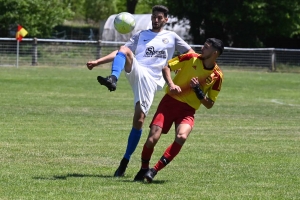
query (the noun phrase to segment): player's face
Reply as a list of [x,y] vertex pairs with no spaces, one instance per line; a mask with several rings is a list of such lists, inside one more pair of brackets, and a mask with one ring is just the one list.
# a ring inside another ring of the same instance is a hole
[[211,57],[217,53],[217,52],[210,43],[205,43],[202,48],[202,53],[201,51],[202,57],[203,60],[211,58]]
[[152,25],[152,30],[155,31],[160,31],[163,27],[167,21],[169,19],[166,17],[164,17],[164,13],[162,12],[154,11],[156,12],[153,12],[151,17]]

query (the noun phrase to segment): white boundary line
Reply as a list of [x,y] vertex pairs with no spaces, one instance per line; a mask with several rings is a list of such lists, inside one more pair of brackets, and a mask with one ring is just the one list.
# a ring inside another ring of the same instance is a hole
[[294,104],[287,104],[283,102],[279,101],[275,99],[272,99],[271,102],[274,103],[282,105],[286,105],[294,107],[300,107],[300,105]]

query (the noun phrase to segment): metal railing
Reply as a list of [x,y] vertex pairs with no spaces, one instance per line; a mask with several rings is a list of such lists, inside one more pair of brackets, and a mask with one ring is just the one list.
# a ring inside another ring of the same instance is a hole
[[[124,42],[103,41],[77,40],[42,39],[34,38],[24,38],[19,44],[19,50],[18,61],[19,66],[69,66],[84,66],[87,61],[96,59],[108,54],[124,43]],[[223,66],[250,67],[261,67],[270,69],[271,71],[275,71],[277,65],[294,66],[300,67],[300,49],[261,48],[237,48],[225,47],[223,54],[218,59],[218,65]],[[0,66],[16,66],[17,56],[17,41],[13,38],[0,38]],[[191,45],[196,52],[201,53],[201,49],[202,45]]]

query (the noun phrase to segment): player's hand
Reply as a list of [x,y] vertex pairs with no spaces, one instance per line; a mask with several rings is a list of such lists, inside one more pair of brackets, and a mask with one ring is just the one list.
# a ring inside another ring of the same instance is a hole
[[181,93],[181,89],[178,85],[172,84],[170,84],[169,87],[170,92],[176,94]]
[[96,65],[97,67],[97,61],[88,61],[86,65],[89,70],[92,70]]
[[199,81],[197,77],[193,77],[190,82],[190,86],[193,88],[199,85]]

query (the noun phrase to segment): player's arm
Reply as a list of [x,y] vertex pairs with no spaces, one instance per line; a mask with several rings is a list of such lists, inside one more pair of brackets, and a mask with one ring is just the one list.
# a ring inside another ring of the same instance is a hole
[[191,47],[189,50],[181,54],[195,53],[196,53]]
[[188,50],[185,54],[188,53],[195,53],[195,52],[192,48]]
[[181,37],[174,33],[175,35],[175,49],[181,53],[179,54],[194,53],[195,53],[195,52],[190,45],[187,44],[186,41],[184,41]]
[[87,64],[86,63],[88,69],[91,70],[95,67],[99,65],[104,64],[110,62],[112,62],[118,51],[119,50],[116,50],[107,55],[103,57],[93,61],[88,61]]
[[169,65],[166,65],[162,70],[163,75],[164,79],[166,82],[166,83],[169,87],[170,92],[179,93],[181,92],[181,88],[179,86],[175,85],[172,79],[171,74],[171,70]]
[[208,109],[212,108],[214,104],[214,100],[213,102],[209,97],[205,96],[203,100],[200,100],[202,105],[203,105]]
[[201,104],[205,106],[208,109],[212,108],[214,104],[214,100],[213,102],[209,97],[208,98],[200,88],[200,85],[198,80],[199,79],[194,77],[193,79],[192,77],[190,84],[195,93],[197,97],[201,102]]

